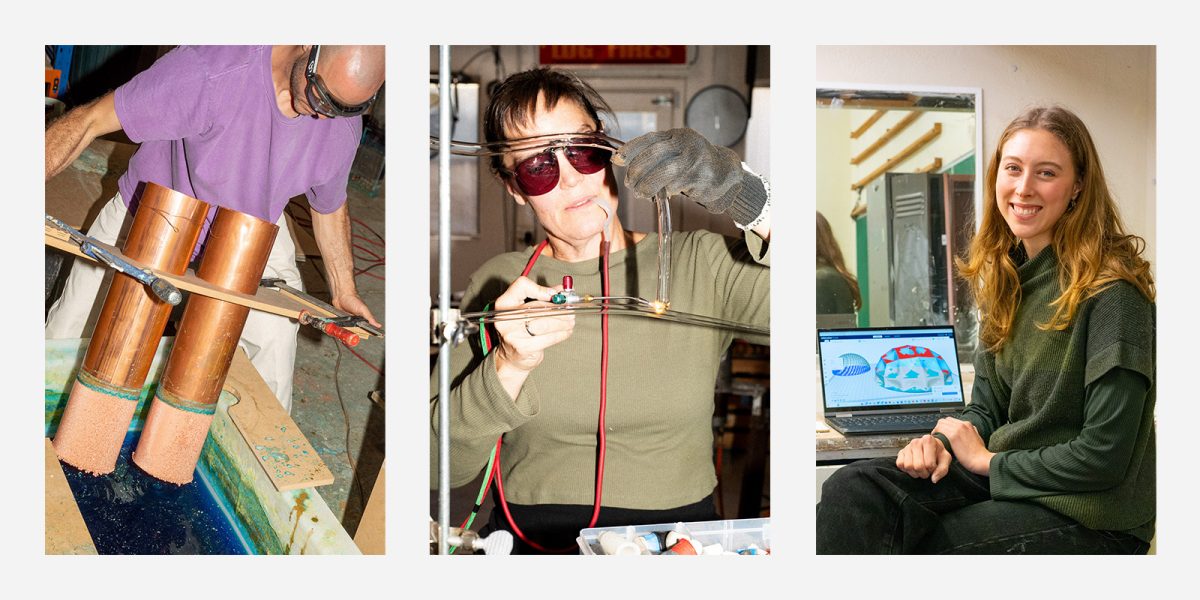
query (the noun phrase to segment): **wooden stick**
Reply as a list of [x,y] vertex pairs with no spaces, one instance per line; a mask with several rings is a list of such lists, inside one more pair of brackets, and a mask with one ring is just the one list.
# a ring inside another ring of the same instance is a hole
[[887,110],[876,110],[871,116],[866,119],[866,121],[850,134],[850,139],[856,139],[887,113]]
[[916,170],[917,173],[928,173],[932,172],[941,168],[942,164],[942,158],[936,156],[933,161],[929,164]]
[[[173,284],[179,289],[244,306],[257,310],[298,320],[301,310],[323,317],[333,317],[340,316],[295,296],[286,295],[276,289],[259,288],[253,296],[218,287],[197,277],[193,270],[189,270],[183,275],[177,275],[150,269],[157,276]],[[53,247],[95,262],[93,258],[83,253],[77,244],[71,241],[67,233],[49,225],[45,225],[45,245]],[[136,261],[131,260],[117,249],[109,245],[97,242],[97,245],[139,268],[145,267]],[[348,328],[362,338],[371,337],[368,332],[360,328]]]
[[850,160],[850,165],[857,165],[867,158],[874,154],[877,150],[893,139],[921,116],[920,112],[912,111],[884,133],[873,143],[856,156]]
[[941,123],[935,123],[933,127],[930,131],[923,135],[895,156],[887,161],[864,178],[851,185],[851,190],[856,191],[862,188],[881,174],[889,170],[919,150],[941,134]]
[[[903,99],[884,99],[862,98],[840,99],[842,103],[840,107],[849,108],[910,108],[914,106],[917,99],[915,96],[910,95]],[[817,98],[817,105],[829,107],[833,105],[835,99],[827,98]]]

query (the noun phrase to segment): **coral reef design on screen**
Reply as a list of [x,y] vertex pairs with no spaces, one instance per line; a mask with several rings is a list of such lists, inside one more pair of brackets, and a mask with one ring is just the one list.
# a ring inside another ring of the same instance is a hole
[[947,363],[941,355],[929,349],[920,346],[904,345],[889,350],[876,362],[875,371],[877,383],[883,388],[896,391],[912,393],[929,392],[934,386],[950,385],[954,383],[954,377]]

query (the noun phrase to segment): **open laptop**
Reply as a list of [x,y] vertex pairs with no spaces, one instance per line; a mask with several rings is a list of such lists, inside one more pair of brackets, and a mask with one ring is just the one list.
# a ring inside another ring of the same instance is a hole
[[817,329],[825,421],[836,430],[844,434],[929,433],[940,418],[959,415],[966,406],[953,326],[921,326],[913,327],[838,329]]

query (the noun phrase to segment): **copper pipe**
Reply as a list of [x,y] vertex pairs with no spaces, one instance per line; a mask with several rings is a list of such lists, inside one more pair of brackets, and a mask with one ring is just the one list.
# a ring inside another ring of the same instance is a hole
[[[103,474],[112,471],[135,410],[143,386],[172,307],[159,299],[142,284],[123,274],[114,274],[112,281],[54,441],[56,452],[63,461],[89,472]],[[200,233],[204,218],[210,207],[207,203],[153,183],[146,182],[122,251],[126,256],[154,269],[177,275],[183,274]]]
[[[159,299],[141,283],[123,274],[116,273],[96,324],[83,366],[90,375],[115,386],[140,390],[145,380],[172,307]],[[201,225],[209,207],[207,203],[153,183],[146,183],[123,249],[125,255],[151,268],[177,275],[183,274],[200,233]]]
[[[133,457],[136,464],[153,476],[174,483],[189,483],[249,311],[247,307],[206,296],[193,295],[187,303],[174,344]],[[276,225],[236,211],[219,207],[196,275],[201,279],[229,290],[253,294],[260,282],[278,229]]]
[[[158,387],[178,397],[202,404],[214,404],[218,398],[249,311],[247,307],[204,296],[193,295],[189,300],[177,333],[174,346]],[[253,295],[259,284],[278,229],[276,225],[240,212],[219,208],[197,274],[199,278],[223,288]]]

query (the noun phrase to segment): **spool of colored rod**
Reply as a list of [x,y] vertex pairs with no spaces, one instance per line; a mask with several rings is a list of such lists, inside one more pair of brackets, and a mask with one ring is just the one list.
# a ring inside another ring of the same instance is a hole
[[[191,482],[217,403],[249,311],[247,307],[205,296],[193,295],[187,303],[170,356],[161,378],[133,457],[135,463],[152,476],[171,483],[182,484]],[[254,294],[262,276],[277,230],[276,225],[236,211],[219,207],[196,275],[207,282],[232,291]]]
[[[113,277],[81,367],[53,442],[56,453],[61,460],[84,471],[99,475],[113,471],[155,353],[172,309],[143,284],[124,274],[116,273]],[[184,273],[209,208],[207,203],[153,183],[146,183],[122,251],[126,256],[156,270],[177,275]]]

